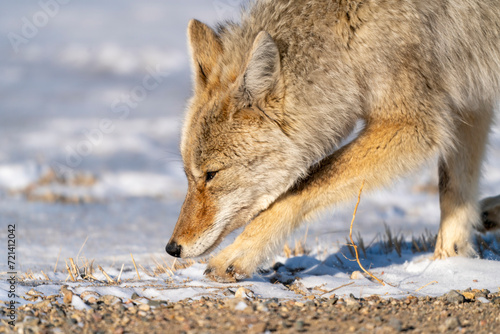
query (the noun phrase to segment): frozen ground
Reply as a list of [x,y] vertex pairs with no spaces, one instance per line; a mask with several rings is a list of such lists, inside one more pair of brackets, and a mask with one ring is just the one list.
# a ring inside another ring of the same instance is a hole
[[[147,297],[169,300],[212,294],[221,295],[224,286],[206,281],[203,276],[204,265],[199,263],[185,269],[149,276],[158,263],[172,266],[172,259],[163,252],[180,210],[186,186],[178,151],[179,128],[185,103],[190,93],[190,76],[185,41],[185,29],[190,18],[195,17],[209,23],[236,15],[238,0],[181,2],[116,0],[108,1],[74,1],[51,10],[44,25],[44,9],[36,2],[1,2],[0,12],[6,13],[0,23],[0,85],[0,215],[1,241],[6,249],[8,224],[16,225],[16,270],[19,276],[32,272],[36,280],[26,279],[16,288],[21,296],[33,287],[46,294],[56,293],[67,277],[64,260],[79,256],[79,262],[95,259],[115,280],[123,263],[122,286],[104,286],[94,283],[70,283],[78,293],[85,289],[126,298],[148,283]],[[309,293],[318,295],[345,284],[353,283],[334,292],[339,294],[403,296],[409,293],[439,295],[452,289],[481,288],[499,289],[500,258],[492,252],[485,252],[486,259],[455,258],[443,261],[429,261],[430,253],[413,253],[407,248],[402,254],[381,252],[384,223],[388,223],[394,234],[410,239],[427,231],[436,233],[439,219],[436,170],[433,165],[387,189],[371,194],[363,194],[355,225],[366,244],[373,242],[362,262],[388,283],[385,288],[363,277],[351,281],[350,275],[358,266],[344,258],[351,256],[344,244],[355,203],[327,211],[309,227],[306,244],[310,255],[285,258],[282,253],[276,260],[286,264],[275,273],[257,275],[243,283],[260,296],[300,298],[282,285],[269,283],[277,274],[282,282],[297,275]],[[483,195],[493,195],[500,192],[500,133],[497,126],[493,135],[484,174]],[[51,167],[71,180],[41,182]],[[138,281],[130,256],[131,252],[146,271],[140,269],[142,280]],[[0,284],[0,300],[7,301],[8,284],[4,280]],[[7,277],[7,256],[6,251],[0,267],[1,277]],[[93,175],[90,182],[72,182],[78,175]],[[492,247],[500,248],[493,235],[486,238]],[[289,240],[303,240],[304,228]],[[42,282],[41,269],[49,276],[51,282]],[[57,273],[51,272],[59,256]],[[96,278],[106,280],[98,271]]]

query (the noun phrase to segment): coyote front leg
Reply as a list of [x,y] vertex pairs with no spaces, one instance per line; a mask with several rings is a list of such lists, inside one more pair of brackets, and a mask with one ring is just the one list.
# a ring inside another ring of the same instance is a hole
[[[232,281],[250,276],[263,261],[274,254],[276,249],[282,242],[307,216],[324,207],[354,198],[364,179],[366,188],[373,188],[385,184],[397,177],[406,173],[422,164],[426,159],[430,159],[439,149],[436,143],[443,142],[437,130],[429,133],[429,124],[419,124],[417,120],[405,119],[400,121],[390,120],[368,121],[364,130],[356,140],[327,157],[311,170],[310,175],[290,190],[281,196],[266,210],[260,213],[245,229],[235,242],[209,261],[207,272],[209,277],[221,281]],[[421,131],[424,126],[427,131]]]
[[485,220],[481,225],[480,209],[478,201],[480,171],[493,111],[492,106],[470,113],[456,123],[456,139],[454,149],[444,153],[439,160],[439,185],[441,220],[439,232],[437,238],[434,257],[438,259],[458,255],[470,256],[476,254],[470,239],[473,235],[473,229],[484,230],[488,228],[488,222],[495,222],[494,213],[495,201],[490,199],[487,206],[483,204],[483,211],[487,216],[490,211],[492,220]]

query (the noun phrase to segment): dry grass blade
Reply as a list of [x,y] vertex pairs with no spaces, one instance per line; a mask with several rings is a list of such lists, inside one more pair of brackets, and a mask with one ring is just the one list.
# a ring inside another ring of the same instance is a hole
[[166,267],[169,272],[170,272],[170,276],[173,276],[174,274],[174,272],[173,272],[171,267],[167,264],[167,261],[166,263],[164,258],[163,261],[164,265],[165,263],[165,269]]
[[401,236],[398,238],[396,237],[394,245],[395,247],[395,249],[399,257],[403,256],[402,255],[403,239],[403,237]]
[[118,283],[120,282],[122,273],[124,268],[124,264],[122,264],[120,272],[117,279],[117,283]]
[[412,251],[415,252],[421,252],[421,249],[418,244],[417,239],[416,240],[413,236],[412,239],[412,247],[413,245]]
[[360,233],[358,231],[357,236],[358,247],[361,248],[362,251],[365,258],[367,257],[366,252],[366,248],[363,240]]
[[355,252],[356,258],[356,260],[359,266],[364,272],[377,281],[381,284],[385,286],[384,282],[383,281],[372,274],[363,267],[359,260],[359,256],[358,252],[357,247],[352,237],[353,224],[356,216],[358,206],[360,202],[361,195],[364,184],[364,180],[359,191],[358,198],[353,214],[352,220],[351,221],[349,237],[351,242],[351,244],[350,244],[353,248]]
[[283,251],[285,255],[286,258],[290,258],[292,256],[292,252],[288,244],[289,243],[285,243],[284,248],[283,246]]
[[32,271],[30,270],[26,272],[25,275],[28,279],[34,280],[36,279],[33,275]]
[[172,277],[172,276],[169,272],[169,270],[167,266],[160,263],[156,258],[152,256],[151,259],[155,262],[156,266],[153,270],[154,273],[157,274],[166,274],[170,277]]
[[66,268],[70,276],[72,281],[73,281],[74,283],[75,279],[67,262],[66,263]]
[[417,292],[428,286],[432,284],[436,284],[439,282],[437,281],[432,281],[419,288],[414,291]]
[[[356,254],[352,248],[348,247],[349,252],[353,258],[354,256],[355,258]],[[349,240],[346,236],[346,244],[349,246],[350,245]],[[345,255],[344,256],[345,258]]]
[[305,244],[302,240],[295,240],[295,244],[293,250],[287,242],[283,247],[283,251],[286,258],[289,258],[293,256],[299,256],[303,255],[308,254],[308,250],[306,249]]
[[100,265],[98,265],[98,269],[101,271],[108,281],[109,283],[114,284],[115,282],[104,270]]
[[89,274],[92,275],[93,275],[94,271],[93,265],[94,263],[94,258],[90,263],[88,269],[89,267]]
[[162,259],[162,260],[164,264],[165,269],[169,271],[167,272],[166,272],[171,278],[174,274],[171,267],[166,263],[164,259]]
[[74,273],[75,278],[78,279],[81,275],[79,268],[78,268],[73,259],[74,258],[69,258],[70,263]]
[[79,250],[79,253],[78,251],[76,258],[78,263],[79,259],[80,254],[84,247],[89,237],[88,235],[85,240]]
[[384,221],[384,225],[387,238],[386,247],[386,253],[390,253],[394,247],[393,239],[391,230],[390,229],[386,223]]
[[426,230],[426,232],[419,237],[418,238],[412,237],[412,243],[411,250],[413,253],[424,252],[428,252],[432,250],[435,246],[436,236]]
[[94,281],[100,283],[104,283],[106,282],[101,281],[91,274],[87,274],[86,278],[87,278],[92,281]]
[[347,283],[335,288],[321,294],[319,295],[322,296],[326,294],[330,293],[347,286],[354,284],[356,282],[349,282],[351,283]]
[[141,277],[138,270],[133,256],[132,253],[130,253],[132,261],[134,266],[139,280],[141,280]]
[[339,263],[339,265],[343,268],[345,268],[345,266],[343,262],[339,256],[335,254],[335,257]]
[[54,268],[53,272],[55,273],[56,271],[60,256],[62,249],[62,247],[60,247],[60,248],[56,262]]
[[41,270],[42,275],[44,276],[47,281],[49,281],[50,280],[48,276],[45,274],[43,270]]
[[299,256],[304,255],[308,253],[305,247],[305,243],[299,240],[296,240],[295,243],[294,254],[295,256]]
[[147,275],[151,277],[157,277],[157,274],[153,272],[154,273],[152,273],[144,267],[141,265],[139,265],[143,271]]

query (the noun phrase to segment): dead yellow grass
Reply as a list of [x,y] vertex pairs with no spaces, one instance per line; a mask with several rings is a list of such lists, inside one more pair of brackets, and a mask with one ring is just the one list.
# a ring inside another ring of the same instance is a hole
[[283,247],[283,252],[286,258],[291,258],[289,257],[296,256],[307,255],[309,252],[306,247],[305,245],[305,241],[301,240],[296,240],[293,248],[290,247],[288,243],[286,243]]
[[374,279],[380,283],[380,284],[385,285],[383,281],[372,274],[367,270],[364,268],[359,259],[358,248],[354,241],[352,237],[353,224],[356,216],[358,206],[360,202],[361,195],[364,184],[364,180],[363,182],[358,193],[358,199],[354,210],[353,215],[350,226],[350,231],[349,236],[351,243],[349,244],[354,250],[356,258],[356,260],[360,268],[367,274]]

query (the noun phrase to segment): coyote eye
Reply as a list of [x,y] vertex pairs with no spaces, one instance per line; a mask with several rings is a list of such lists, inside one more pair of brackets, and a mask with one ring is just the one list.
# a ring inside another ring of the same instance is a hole
[[212,172],[207,172],[206,177],[206,182],[208,182],[214,178],[216,176],[217,172],[218,171],[214,171]]

